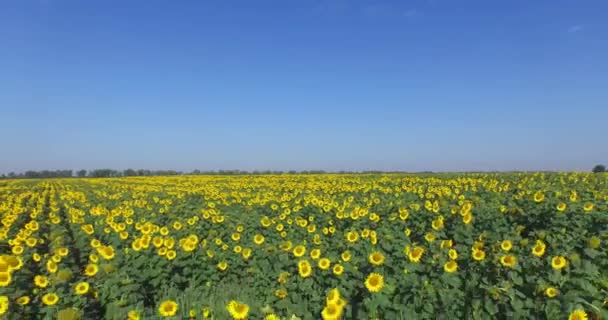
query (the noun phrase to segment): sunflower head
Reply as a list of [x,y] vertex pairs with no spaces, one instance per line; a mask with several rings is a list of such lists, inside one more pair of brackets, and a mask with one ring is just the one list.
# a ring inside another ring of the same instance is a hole
[[370,292],[375,293],[380,292],[384,286],[384,278],[381,274],[377,273],[370,273],[366,279],[365,284],[366,287]]

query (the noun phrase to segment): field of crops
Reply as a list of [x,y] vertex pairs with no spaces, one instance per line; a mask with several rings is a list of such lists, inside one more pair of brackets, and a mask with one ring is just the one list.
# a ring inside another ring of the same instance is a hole
[[523,174],[415,175],[294,175],[147,177],[100,179],[0,180],[0,319],[153,319],[171,317],[178,319],[590,319],[608,319],[608,176],[578,173],[560,174],[529,173]]

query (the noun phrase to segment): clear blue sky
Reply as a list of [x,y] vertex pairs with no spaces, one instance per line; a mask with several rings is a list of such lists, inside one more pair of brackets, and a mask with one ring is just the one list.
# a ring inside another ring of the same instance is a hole
[[205,169],[446,170],[590,170],[594,164],[608,162],[608,0],[539,1],[470,1],[426,0],[414,1],[312,0],[122,1],[2,0],[0,10],[0,172],[34,169],[91,168]]

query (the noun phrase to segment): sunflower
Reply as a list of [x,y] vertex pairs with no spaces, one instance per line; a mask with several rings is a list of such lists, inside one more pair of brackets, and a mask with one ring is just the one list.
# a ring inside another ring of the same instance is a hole
[[306,247],[302,245],[297,245],[293,250],[293,255],[296,257],[302,257],[306,252]]
[[130,310],[127,315],[128,318],[126,319],[131,320],[139,320],[141,319],[141,315],[140,315],[139,311],[135,310]]
[[458,265],[455,261],[451,260],[453,261],[448,261],[448,262],[444,264],[444,271],[448,273],[452,273],[456,271],[457,271]]
[[9,307],[9,299],[8,297],[3,295],[4,296],[0,296],[0,315],[2,315],[6,313]]
[[97,239],[92,239],[90,242],[91,247],[95,248],[96,249],[100,247],[101,246],[101,242]]
[[21,305],[25,305],[29,304],[31,299],[30,298],[29,296],[21,296],[16,300],[17,304]]
[[545,291],[546,296],[550,298],[553,298],[559,294],[559,292],[556,288],[552,287],[547,287]]
[[370,263],[376,266],[379,266],[383,264],[385,260],[385,257],[381,252],[375,251],[368,256],[368,259]]
[[96,275],[99,269],[97,265],[95,264],[89,264],[85,267],[84,274],[87,276],[92,277]]
[[265,316],[264,320],[280,320],[280,317],[273,313],[271,313]]
[[11,283],[12,279],[10,272],[0,272],[0,287],[5,287],[9,285]]
[[375,273],[370,273],[366,279],[365,281],[365,285],[368,290],[373,293],[376,293],[381,291],[384,285],[384,278],[381,274]]
[[453,241],[451,240],[441,240],[440,247],[443,249],[451,248],[453,245]]
[[563,212],[565,211],[567,206],[566,203],[562,202],[560,202],[556,207],[556,208],[559,212]]
[[565,257],[561,256],[556,256],[552,258],[551,263],[553,269],[558,270],[559,270],[567,266],[567,261]]
[[463,223],[468,225],[469,224],[471,223],[473,216],[470,212],[468,212],[464,214],[462,218]]
[[53,293],[47,293],[42,297],[42,301],[44,305],[50,306],[55,305],[59,300],[59,298],[57,294]]
[[457,251],[454,249],[450,249],[448,253],[450,259],[455,260],[457,259],[458,255]]
[[589,202],[588,202],[584,204],[583,209],[585,212],[589,212],[593,210],[594,206],[594,204]]
[[357,241],[359,237],[358,233],[355,231],[351,231],[347,233],[346,238],[348,242],[353,243]]
[[546,246],[541,240],[537,240],[535,245],[532,249],[532,254],[538,257],[542,257],[543,256],[545,252]]
[[280,273],[278,278],[277,281],[281,284],[285,284],[287,282],[290,275],[290,273],[288,272],[284,272]]
[[223,271],[227,270],[228,266],[228,263],[226,261],[222,261],[217,264],[217,268],[221,271]]
[[351,261],[350,260],[352,256],[351,252],[347,250],[348,251],[344,251],[341,255],[341,259],[345,262]]
[[473,249],[472,254],[473,259],[477,261],[482,261],[484,260],[486,256],[485,251],[478,249]]
[[343,273],[344,269],[344,267],[343,266],[339,264],[335,264],[333,268],[333,273],[338,276],[339,276]]
[[23,253],[24,249],[22,246],[18,245],[17,245],[12,248],[12,253],[16,255],[19,255]]
[[168,250],[166,254],[166,258],[169,260],[171,260],[175,259],[176,255],[176,251],[172,250]]
[[160,303],[158,310],[160,315],[164,317],[170,317],[175,315],[178,309],[178,305],[175,301],[171,300],[167,300]]
[[601,240],[599,237],[593,236],[589,239],[588,243],[588,247],[592,248],[593,249],[598,249],[601,245]]
[[415,247],[407,253],[408,257],[411,262],[419,263],[425,251],[425,249],[419,246],[417,246]]
[[337,304],[341,297],[339,290],[336,288],[334,288],[329,291],[326,297],[326,303],[329,304]]
[[336,320],[340,319],[342,312],[342,308],[334,304],[329,304],[322,310],[321,315],[323,320]]
[[506,267],[514,267],[517,263],[517,257],[513,255],[505,255],[500,258],[500,260],[501,264]]
[[235,320],[237,320],[246,319],[249,312],[249,306],[246,304],[244,304],[234,300],[233,300],[228,303],[227,308],[228,311]]
[[442,216],[441,216],[437,219],[432,221],[432,228],[437,231],[438,231],[444,228],[444,221]]
[[97,250],[100,256],[106,260],[110,260],[114,258],[115,254],[114,248],[111,246],[101,246],[97,248]]
[[427,232],[424,237],[426,241],[430,243],[434,242],[434,241],[436,238],[435,234],[431,233],[432,232]]
[[275,296],[280,299],[285,299],[288,295],[287,291],[285,289],[281,288],[276,290],[275,291]]
[[313,249],[310,254],[311,258],[315,260],[319,258],[321,254],[321,250],[319,249]]
[[331,261],[327,258],[321,258],[318,262],[318,267],[323,270],[327,270],[330,266],[331,265]]
[[584,310],[578,309],[576,310],[574,310],[569,316],[568,320],[588,320],[588,318],[587,314]]
[[68,255],[69,251],[70,250],[64,247],[63,247],[59,249],[58,249],[57,253],[61,256],[64,257]]
[[544,201],[545,197],[544,193],[542,191],[538,191],[534,194],[533,199],[534,201],[538,203]]
[[312,268],[308,260],[300,260],[298,263],[298,269],[299,275],[303,278],[309,277],[312,273]]
[[54,261],[50,260],[48,260],[46,265],[47,269],[50,273],[54,273],[57,272],[58,267],[57,265]]
[[256,234],[254,237],[254,243],[258,245],[259,245],[263,244],[265,240],[264,236],[260,234]]
[[48,286],[49,282],[48,278],[42,275],[36,275],[34,278],[34,282],[36,286],[40,288],[44,288]]
[[252,249],[250,248],[244,248],[242,252],[242,256],[245,260],[249,259],[252,253]]
[[86,294],[89,290],[90,286],[88,282],[79,282],[75,287],[74,289],[76,293],[76,294],[81,295]]
[[510,251],[512,248],[512,242],[509,240],[503,240],[501,243],[501,249],[504,251]]

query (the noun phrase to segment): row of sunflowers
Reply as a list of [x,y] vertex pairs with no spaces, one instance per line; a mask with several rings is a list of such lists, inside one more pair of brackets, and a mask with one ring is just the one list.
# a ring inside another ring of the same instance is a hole
[[326,319],[608,319],[608,176],[582,173],[515,173],[511,174],[464,174],[418,175],[390,174],[137,177],[102,179],[0,180],[0,319]]

